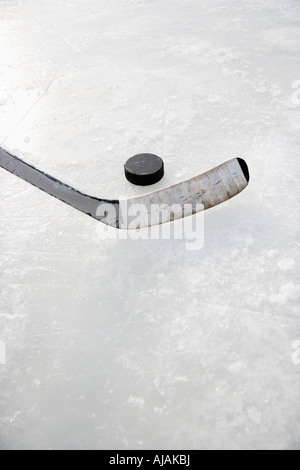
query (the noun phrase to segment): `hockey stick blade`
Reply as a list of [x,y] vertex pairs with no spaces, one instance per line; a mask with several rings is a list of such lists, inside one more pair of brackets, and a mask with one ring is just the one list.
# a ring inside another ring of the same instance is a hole
[[[6,170],[45,192],[97,220],[116,228],[129,229],[141,228],[168,222],[208,209],[228,200],[242,191],[249,183],[249,172],[246,162],[240,158],[234,158],[200,175],[178,184],[141,196],[121,202],[121,207],[130,207],[141,206],[145,207],[143,219],[135,226],[133,222],[128,226],[127,218],[120,211],[120,201],[96,198],[83,193],[42,172],[0,147],[0,166]],[[167,210],[172,207],[172,211]]]

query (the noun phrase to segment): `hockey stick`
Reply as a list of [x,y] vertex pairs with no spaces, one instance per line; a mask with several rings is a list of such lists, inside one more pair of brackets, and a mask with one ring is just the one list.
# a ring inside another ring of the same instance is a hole
[[[151,193],[144,196],[140,196],[126,200],[126,207],[135,207],[142,204],[145,209],[147,217],[143,216],[143,223],[137,226],[131,225],[130,228],[141,228],[172,221],[212,207],[225,201],[236,195],[246,187],[249,181],[249,174],[246,162],[239,158],[234,158],[200,175],[178,184]],[[28,164],[0,147],[0,166],[6,170],[65,203],[99,221],[116,228],[129,229],[124,217],[120,217],[120,201],[95,198],[82,193]]]

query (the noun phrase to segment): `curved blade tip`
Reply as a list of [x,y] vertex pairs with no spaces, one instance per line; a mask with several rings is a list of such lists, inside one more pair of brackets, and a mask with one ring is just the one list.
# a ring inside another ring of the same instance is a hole
[[241,158],[237,158],[238,161],[245,177],[248,183],[249,183],[250,178],[248,166],[246,162]]

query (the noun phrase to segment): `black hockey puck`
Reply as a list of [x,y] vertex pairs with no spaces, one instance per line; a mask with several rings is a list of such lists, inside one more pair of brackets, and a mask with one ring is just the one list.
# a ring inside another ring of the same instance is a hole
[[156,155],[147,153],[143,153],[134,156],[128,159],[124,165],[125,175],[128,181],[136,185],[145,186],[154,184],[161,180],[164,174],[164,163],[162,159]]

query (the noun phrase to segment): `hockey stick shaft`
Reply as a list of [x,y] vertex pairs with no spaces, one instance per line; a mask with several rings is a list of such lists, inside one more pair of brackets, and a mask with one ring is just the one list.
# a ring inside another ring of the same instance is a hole
[[65,184],[53,177],[39,170],[0,147],[0,166],[6,170],[41,190],[80,211],[100,221],[101,217],[97,215],[99,206],[103,203],[110,203],[118,206],[118,201],[108,201],[92,197],[82,193],[70,186]]

